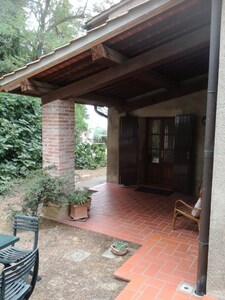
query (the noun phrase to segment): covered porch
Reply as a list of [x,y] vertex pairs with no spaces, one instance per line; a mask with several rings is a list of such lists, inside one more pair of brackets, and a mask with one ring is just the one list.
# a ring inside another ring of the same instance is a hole
[[90,217],[86,222],[62,221],[62,223],[115,237],[115,238],[140,244],[142,247],[124,264],[113,274],[118,278],[125,280],[129,282],[125,288],[117,298],[117,300],[152,299],[170,300],[198,299],[196,295],[180,292],[178,289],[179,285],[184,282],[195,286],[196,280],[198,245],[198,229],[196,224],[182,217],[177,223],[176,230],[172,230],[172,223],[174,202],[179,198],[190,203],[194,201],[193,197],[185,196],[179,193],[174,193],[169,196],[164,196],[135,191],[135,187],[125,187],[120,185],[109,183],[105,183],[92,189],[96,191],[93,195]]
[[[95,18],[87,24],[88,33],[79,38],[32,63],[0,79],[1,91],[41,97],[43,113],[43,157],[44,165],[56,165],[56,175],[74,174],[74,102],[109,107],[109,123],[108,162],[107,189],[100,190],[95,196],[92,217],[85,223],[78,225],[90,229],[103,230],[105,233],[125,239],[132,239],[144,245],[152,239],[149,249],[158,249],[165,259],[158,267],[155,275],[160,276],[160,288],[154,293],[149,290],[145,299],[155,299],[168,299],[160,295],[168,279],[181,264],[180,276],[176,272],[175,281],[169,281],[175,294],[170,299],[177,299],[175,288],[177,281],[190,280],[193,284],[195,280],[194,264],[190,274],[190,261],[182,264],[185,256],[179,259],[175,254],[181,245],[185,245],[185,251],[178,251],[188,255],[195,243],[195,262],[197,255],[197,232],[191,228],[187,230],[183,227],[174,232],[170,229],[173,201],[166,201],[157,196],[150,199],[155,204],[147,208],[145,196],[130,189],[114,185],[113,183],[133,184],[158,182],[163,185],[168,183],[173,191],[180,191],[195,194],[204,174],[209,179],[208,173],[212,171],[212,165],[207,172],[203,172],[204,126],[202,122],[206,113],[206,93],[208,80],[209,58],[209,46],[214,44],[214,40],[210,37],[212,4],[223,3],[219,1],[191,0],[129,1],[123,0],[119,5]],[[224,242],[220,237],[224,231],[224,222],[223,209],[224,181],[224,88],[224,55],[221,51],[220,65],[219,98],[217,116],[216,156],[213,177],[213,183],[203,186],[205,198],[211,199],[212,186],[212,207],[210,235],[210,254],[205,266],[209,263],[207,293],[216,294],[224,291],[224,271],[221,267],[221,261],[224,257],[220,250]],[[177,135],[160,129],[155,132],[153,124],[159,117],[164,129],[167,117],[172,124],[182,125],[187,115],[190,122],[185,127],[177,126]],[[142,268],[138,266],[141,284],[137,284],[132,298],[127,294],[127,299],[143,299],[145,292],[139,290],[140,285],[147,290],[149,285]],[[172,263],[174,259],[167,261],[166,257],[175,257],[176,265],[166,273],[161,271],[167,262]],[[123,131],[126,141],[121,139],[121,121],[126,116],[130,127]],[[164,255],[168,245],[164,239],[173,241],[172,253]],[[123,156],[120,151],[123,144],[131,151]],[[208,110],[206,126],[213,119]],[[148,252],[141,250],[141,263]],[[224,44],[224,30],[221,30],[220,40]],[[209,218],[210,210],[209,205],[204,210]],[[221,28],[224,29],[224,5],[222,11],[223,18]],[[185,138],[176,145],[177,136]],[[137,120],[131,125],[129,119],[133,117]],[[187,132],[191,132],[190,139],[186,139]],[[197,122],[192,126],[192,115]],[[213,149],[206,153],[213,156]],[[134,209],[130,208],[131,203],[135,204]],[[154,245],[154,234],[157,238]],[[183,140],[187,141],[184,148]],[[159,140],[157,145],[152,143]],[[193,126],[193,131],[188,130]]]

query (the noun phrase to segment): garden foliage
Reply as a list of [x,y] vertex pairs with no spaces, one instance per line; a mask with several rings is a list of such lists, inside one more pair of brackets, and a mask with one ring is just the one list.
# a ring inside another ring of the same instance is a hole
[[42,206],[48,206],[49,203],[56,205],[60,207],[71,204],[76,205],[86,204],[89,198],[92,193],[86,188],[76,190],[76,191],[71,188],[71,178],[68,176],[53,176],[49,174],[50,167],[49,169],[40,169],[33,171],[29,172],[25,178],[20,178],[13,181],[10,188],[5,195],[15,194],[15,192],[20,194],[23,202],[22,203],[21,210],[16,212],[28,215],[38,215],[41,211]]
[[96,144],[84,143],[80,143],[76,145],[75,146],[75,169],[95,169],[98,167],[102,167],[106,166],[106,145],[104,144]]
[[0,94],[0,194],[5,182],[8,182],[10,179],[26,175],[28,171],[39,168],[42,164],[41,141],[41,111],[40,100],[34,98],[28,97],[5,94]]

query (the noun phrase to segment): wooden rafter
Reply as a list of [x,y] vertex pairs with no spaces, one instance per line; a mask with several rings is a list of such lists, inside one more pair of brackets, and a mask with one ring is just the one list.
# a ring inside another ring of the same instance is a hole
[[90,76],[89,77],[64,87],[58,89],[47,94],[42,97],[44,100],[53,101],[57,99],[64,99],[72,97],[78,97],[85,94],[90,93],[98,89],[132,75],[143,70],[156,67],[164,62],[183,55],[187,55],[188,53],[208,46],[209,40],[209,27],[207,26],[203,28],[187,35],[179,38],[153,50],[147,52],[137,57],[133,58],[118,65],[114,67]]

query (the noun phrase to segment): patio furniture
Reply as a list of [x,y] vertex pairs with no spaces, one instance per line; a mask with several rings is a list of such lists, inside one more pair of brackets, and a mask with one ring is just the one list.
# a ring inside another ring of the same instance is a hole
[[32,251],[33,250],[37,248],[38,240],[38,217],[25,216],[21,215],[16,215],[14,219],[13,226],[13,234],[15,238],[15,241],[19,239],[18,237],[17,239],[17,232],[18,230],[25,231],[29,231],[34,233],[33,247],[34,248],[29,250],[25,249],[22,249],[14,247],[14,242],[13,244],[12,242],[13,246],[0,250],[0,263],[5,264],[3,265],[8,266],[21,260],[31,253]]
[[175,230],[176,219],[181,216],[183,216],[197,223],[198,224],[198,228],[199,230],[200,218],[201,208],[199,208],[192,206],[188,205],[188,204],[181,200],[177,200],[175,203],[174,213],[173,217],[173,221],[172,226],[173,226],[173,230]]
[[0,250],[5,248],[9,246],[14,244],[15,242],[19,241],[19,237],[12,235],[4,234],[0,234]]
[[[38,272],[39,259],[38,258],[38,249],[36,249],[29,254],[29,255],[19,262],[2,270],[2,272],[0,275],[0,300],[25,300],[29,299],[32,293],[35,286]],[[31,281],[29,276],[32,274]]]

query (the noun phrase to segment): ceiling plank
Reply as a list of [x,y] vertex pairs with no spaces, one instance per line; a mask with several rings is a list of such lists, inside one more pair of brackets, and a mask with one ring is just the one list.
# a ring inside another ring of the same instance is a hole
[[134,75],[135,78],[141,81],[151,85],[155,87],[164,88],[168,89],[172,87],[176,87],[177,85],[178,84],[174,81],[158,73],[158,72],[151,71],[149,72],[139,73]]
[[117,108],[118,112],[121,113],[128,112],[148,106],[156,104],[176,98],[184,96],[193,93],[203,90],[207,88],[208,77],[207,73],[206,75],[201,76],[194,78],[196,79],[187,80],[181,83],[179,88],[175,88],[168,91],[161,89],[157,91],[159,92],[154,91],[153,93],[147,93],[131,99],[127,99],[127,105],[126,105],[122,108]]
[[144,69],[157,66],[168,60],[181,55],[185,53],[187,56],[189,51],[195,51],[198,49],[208,46],[209,40],[209,25],[203,28],[187,35],[170,42],[162,46],[147,52],[137,57],[131,59],[120,64],[119,65],[90,76],[89,77],[56,90],[47,94],[42,97],[45,100],[49,100],[64,99],[70,97],[75,97],[92,92],[111,83],[118,81],[128,76],[131,76],[137,72]]

